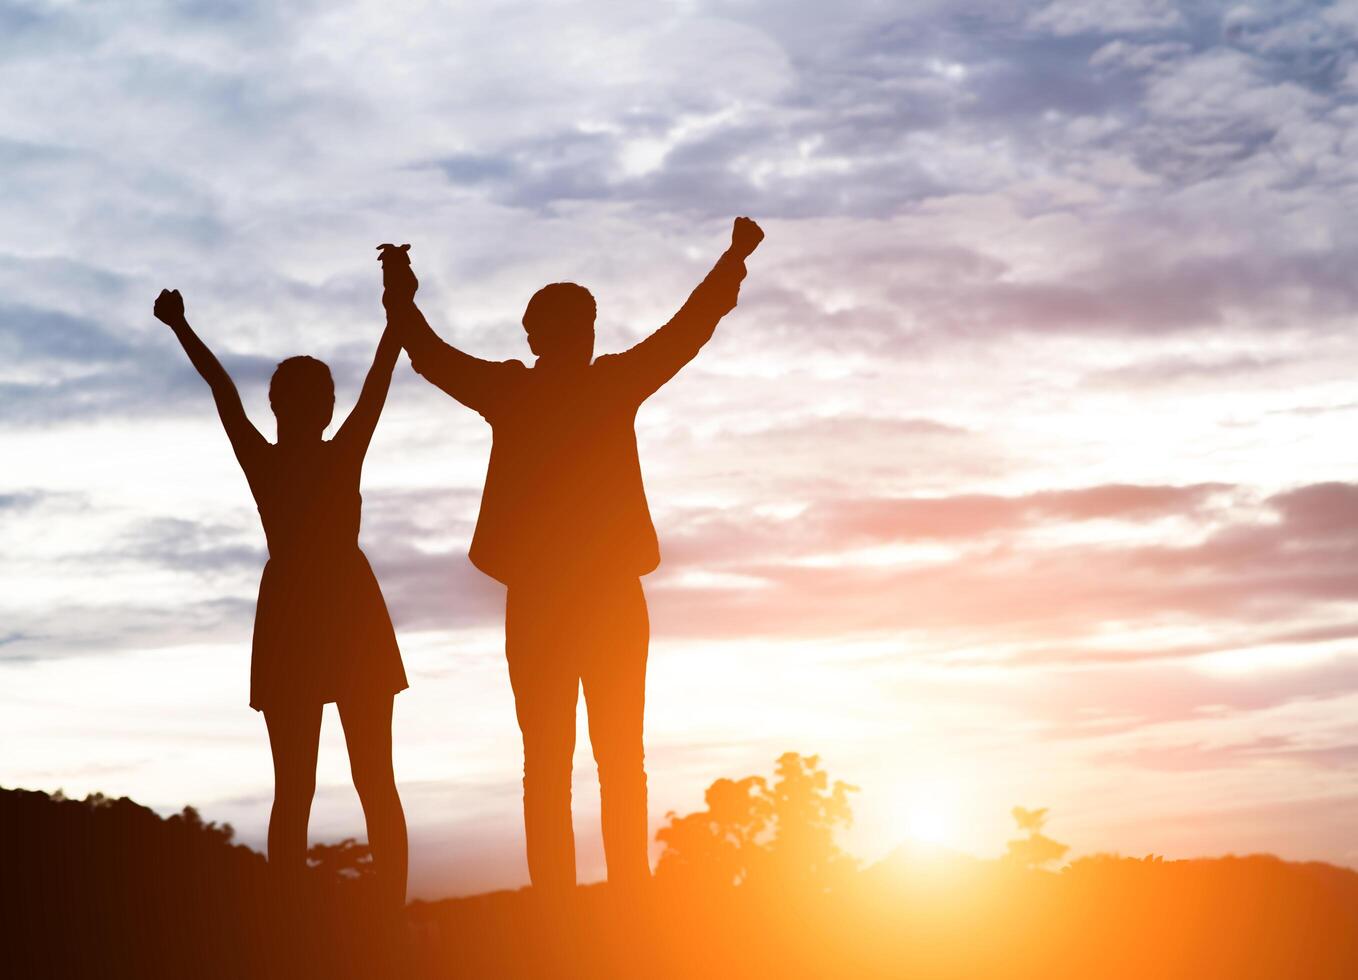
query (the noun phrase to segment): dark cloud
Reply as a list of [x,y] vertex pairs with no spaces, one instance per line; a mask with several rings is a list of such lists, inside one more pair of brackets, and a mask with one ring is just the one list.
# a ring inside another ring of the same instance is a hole
[[21,357],[35,365],[64,364],[78,366],[130,361],[134,348],[126,341],[113,335],[91,320],[59,311],[12,304],[0,304],[0,356],[11,362]]
[[0,492],[0,518],[28,511],[35,507],[49,495],[44,492],[36,490],[20,490],[8,492]]
[[161,517],[141,522],[110,549],[122,559],[134,562],[144,562],[175,571],[202,574],[226,574],[256,571],[262,567],[267,557],[265,549],[241,539],[259,535],[244,535],[241,528],[218,524],[206,525],[185,519]]
[[[113,324],[55,310],[10,304],[0,306],[0,356],[23,363],[36,378],[19,381],[0,381],[0,426],[19,427],[80,420],[164,416],[195,404],[210,412],[211,396],[167,329],[152,337],[128,331],[119,334]],[[242,390],[265,388],[278,359],[237,353],[214,344],[219,359]],[[338,388],[356,390],[367,368],[371,350],[364,344],[339,351],[328,360]],[[256,424],[267,428],[269,420],[256,418]]]
[[0,660],[18,663],[63,657],[118,655],[132,649],[144,650],[199,643],[235,643],[247,650],[254,609],[254,598],[218,597],[202,601],[166,605],[151,598],[99,604],[74,599],[36,609],[6,609],[6,618],[14,628],[0,648]]
[[[397,627],[408,630],[453,629],[494,624],[503,617],[503,587],[485,577],[465,557],[480,494],[472,491],[385,490],[366,494],[361,542],[376,573]],[[254,607],[251,592],[268,558],[261,531],[252,519],[247,524],[207,523],[168,516],[137,521],[96,557],[114,569],[143,565],[191,575],[211,583],[193,587],[206,593],[227,590],[240,595],[226,606],[233,615]],[[141,615],[130,607],[114,613],[129,620],[106,645],[109,650],[133,642],[148,644],[146,630],[139,625]],[[155,619],[172,614],[169,607],[155,608],[142,599],[133,605]],[[177,642],[183,631],[170,631],[164,642]],[[93,621],[108,621],[108,613],[93,613]],[[215,600],[203,599],[203,608],[212,608]],[[64,621],[63,615],[51,619],[52,624]],[[431,549],[429,541],[441,542]]]
[[1132,362],[1120,367],[1101,370],[1090,374],[1084,382],[1092,387],[1122,386],[1143,389],[1182,384],[1205,384],[1247,380],[1255,384],[1261,376],[1303,363],[1303,359],[1295,355],[1239,354],[1226,356],[1192,356],[1164,357]]
[[1019,330],[1077,335],[1131,334],[1149,337],[1219,327],[1229,319],[1238,323],[1247,312],[1251,316],[1250,325],[1239,329],[1307,331],[1358,308],[1358,285],[1345,271],[1358,252],[1335,248],[1290,254],[1270,254],[1252,251],[1198,258],[1175,256],[1172,260],[1158,251],[1111,246],[1094,266],[1067,280],[1014,284],[999,282],[978,283],[978,291],[954,318],[965,330]]
[[[1033,159],[1047,172],[1077,171],[1089,151],[1111,147],[1151,172],[1185,185],[1225,175],[1244,161],[1278,154],[1277,136],[1293,113],[1285,86],[1334,89],[1351,59],[1352,39],[1344,29],[1295,10],[1277,15],[1277,22],[1312,24],[1305,39],[1245,44],[1246,34],[1229,26],[1226,7],[1107,4],[1107,9],[1058,3],[1023,5],[995,14],[923,7],[913,16],[865,7],[828,22],[810,10],[799,29],[786,28],[786,15],[758,6],[723,12],[782,42],[790,70],[789,82],[757,109],[677,136],[670,135],[681,112],[717,112],[735,97],[703,91],[688,106],[681,91],[668,93],[671,104],[614,113],[608,131],[584,130],[565,117],[532,137],[502,144],[495,152],[458,155],[438,163],[453,182],[486,187],[498,200],[532,209],[601,197],[703,218],[747,210],[755,201],[764,217],[802,218],[828,215],[882,217],[949,193],[996,190],[1024,176],[1025,167],[950,166],[954,153],[970,146],[996,146],[1014,160]],[[621,161],[634,140],[668,136],[671,144],[654,170],[630,175]],[[1065,124],[1079,118],[1101,121],[1095,136],[1078,137]],[[922,157],[915,135],[929,134],[939,155]],[[1239,105],[1220,95],[1222,89],[1240,94]],[[1325,111],[1317,103],[1301,113]],[[1269,37],[1292,37],[1275,28]]]
[[488,181],[509,179],[513,176],[514,166],[511,160],[486,155],[466,154],[459,154],[436,161],[436,165],[441,169],[450,182],[457,184],[477,184]]
[[1336,482],[1315,484],[1278,494],[1270,498],[1270,502],[1281,516],[1287,528],[1299,538],[1320,537],[1330,535],[1358,537],[1358,485]]
[[504,588],[474,568],[466,556],[480,500],[480,490],[391,490],[366,495],[362,543],[377,575],[398,630],[442,630],[495,625],[503,619]]
[[[145,351],[140,359],[107,363],[89,374],[36,382],[0,382],[0,424],[8,426],[30,426],[84,420],[162,416],[202,398],[209,412],[211,402],[204,384],[188,366]],[[261,385],[273,371],[274,362],[260,358],[229,356],[222,359],[238,380],[252,379]],[[265,424],[264,420],[256,419],[257,426]]]
[[1225,43],[1261,57],[1275,77],[1290,79],[1320,92],[1331,92],[1342,85],[1348,70],[1358,57],[1358,23],[1331,15],[1328,4],[1254,4],[1231,6],[1219,22]]
[[64,13],[53,8],[27,3],[7,3],[0,7],[0,54],[7,58],[13,58],[25,56],[34,57],[45,53],[58,42],[66,39],[66,32],[75,26]]

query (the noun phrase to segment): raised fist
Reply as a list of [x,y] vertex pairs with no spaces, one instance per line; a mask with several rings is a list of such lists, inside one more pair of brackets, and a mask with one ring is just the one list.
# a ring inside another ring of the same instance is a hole
[[734,221],[732,233],[731,250],[743,259],[752,253],[765,236],[761,228],[751,219],[747,217],[737,217]]
[[167,290],[163,289],[155,301],[153,311],[155,317],[168,325],[174,326],[183,323],[185,319],[184,305],[182,297],[178,290]]
[[409,257],[410,244],[398,246],[389,243],[378,246],[379,253],[378,260],[383,266],[383,282],[384,286],[383,303],[388,308],[395,304],[407,304],[413,301],[419,283],[411,268]]

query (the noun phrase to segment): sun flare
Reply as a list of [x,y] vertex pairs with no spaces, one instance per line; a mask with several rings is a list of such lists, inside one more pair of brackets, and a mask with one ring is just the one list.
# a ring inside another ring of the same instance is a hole
[[910,836],[922,843],[931,844],[947,843],[949,831],[947,815],[940,809],[922,809],[910,814]]
[[958,846],[958,815],[954,788],[945,780],[937,781],[929,780],[922,784],[915,784],[898,796],[895,808],[897,836],[914,845],[923,845],[929,848]]
[[921,805],[914,808],[909,814],[907,828],[910,838],[915,841],[932,845],[941,845],[947,843],[952,829],[947,815],[942,807]]

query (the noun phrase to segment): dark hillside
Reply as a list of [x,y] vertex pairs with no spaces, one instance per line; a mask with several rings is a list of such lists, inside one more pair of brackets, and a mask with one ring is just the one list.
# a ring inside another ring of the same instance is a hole
[[1268,856],[1175,861],[1088,857],[1055,872],[1026,868],[1007,862],[899,854],[866,870],[840,873],[833,887],[759,884],[728,886],[661,872],[649,901],[617,901],[601,885],[579,889],[571,910],[547,912],[525,890],[411,905],[399,930],[376,929],[364,903],[365,885],[338,870],[355,848],[327,849],[332,863],[314,873],[305,919],[271,904],[262,855],[231,843],[230,829],[203,823],[192,809],[166,820],[129,800],[95,797],[79,802],[34,792],[0,789],[5,966],[6,977],[320,977],[718,977],[1133,978],[1349,978],[1358,976],[1358,873],[1329,865],[1288,863]]

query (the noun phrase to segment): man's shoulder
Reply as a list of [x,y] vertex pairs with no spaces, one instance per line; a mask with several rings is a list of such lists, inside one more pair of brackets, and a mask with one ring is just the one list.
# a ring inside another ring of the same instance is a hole
[[515,379],[528,376],[530,369],[521,360],[488,360],[482,361],[483,369],[489,371],[491,375],[502,381],[510,379]]
[[636,375],[637,362],[625,352],[605,354],[595,358],[590,367],[590,374],[594,384],[608,390],[625,391],[631,386],[631,379]]
[[493,401],[496,405],[505,397],[514,392],[519,391],[525,386],[531,386],[532,371],[522,361],[514,359],[501,361],[487,361],[488,370],[483,375],[487,392],[494,395]]

